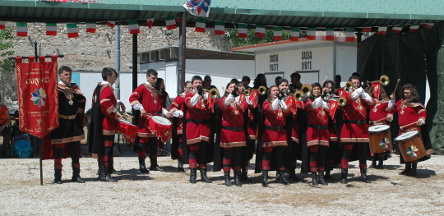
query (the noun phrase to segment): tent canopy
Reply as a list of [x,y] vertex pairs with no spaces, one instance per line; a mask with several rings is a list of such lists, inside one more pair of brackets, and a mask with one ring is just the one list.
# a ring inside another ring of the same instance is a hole
[[[351,27],[374,26],[411,25],[444,20],[444,0],[374,0],[370,1],[338,0],[334,1],[326,0],[307,1],[303,0],[281,0],[277,1],[263,0],[212,0],[208,27],[214,26],[214,21],[225,21],[228,28],[235,23],[242,23],[260,25],[267,25],[309,27]],[[64,3],[35,0],[1,0],[0,5],[0,20],[8,21],[39,22],[74,22],[78,23],[113,21],[126,25],[128,20],[140,20],[140,24],[144,24],[143,20],[156,18],[154,25],[165,26],[164,18],[185,11],[183,5],[187,0],[99,0],[95,3],[88,3],[68,2]],[[188,15],[187,26],[195,26],[195,17]]]

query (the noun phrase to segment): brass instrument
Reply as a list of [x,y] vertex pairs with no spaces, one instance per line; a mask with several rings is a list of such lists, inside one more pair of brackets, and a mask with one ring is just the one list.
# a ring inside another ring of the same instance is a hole
[[208,92],[210,97],[214,99],[217,98],[221,97],[220,96],[218,89],[214,88],[213,88],[209,90],[206,90],[206,92]]
[[250,96],[251,92],[251,90],[249,89],[245,89],[243,92],[246,96]]
[[347,81],[345,87],[344,87],[346,91],[350,91],[353,87],[353,83],[351,81]]
[[312,86],[309,84],[304,84],[301,89],[301,90],[295,92],[293,95],[296,100],[301,101],[302,101],[304,97],[305,98],[310,96],[312,91]]
[[341,96],[338,100],[338,105],[341,106],[345,106],[347,102],[346,98],[342,97]]
[[263,86],[260,86],[258,89],[259,94],[261,95],[265,95],[267,91],[267,87]]
[[381,75],[379,80],[373,81],[369,81],[366,83],[379,82],[381,83],[381,85],[386,86],[389,84],[390,80],[390,78],[386,75]]

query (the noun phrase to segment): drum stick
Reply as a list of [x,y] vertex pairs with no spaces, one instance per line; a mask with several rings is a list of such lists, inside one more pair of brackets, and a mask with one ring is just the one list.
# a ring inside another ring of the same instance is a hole
[[326,76],[323,81],[321,85],[322,86],[324,86],[325,81],[327,80],[327,76]]
[[417,124],[417,122],[412,122],[412,123],[402,126],[400,126],[400,129],[403,130],[405,130],[403,129],[414,124]]
[[393,94],[396,94],[396,90],[400,81],[400,79],[398,79],[394,89]]

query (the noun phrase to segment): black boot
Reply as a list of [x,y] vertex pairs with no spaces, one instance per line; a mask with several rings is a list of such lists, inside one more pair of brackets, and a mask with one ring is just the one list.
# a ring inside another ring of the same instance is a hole
[[212,182],[207,176],[207,170],[206,168],[202,168],[200,169],[201,175],[201,181],[203,181],[207,183],[212,183]]
[[139,158],[139,170],[142,174],[143,173],[149,174],[149,170],[146,168],[145,161],[144,159]]
[[412,169],[412,163],[408,162],[406,162],[405,165],[405,169],[400,173],[398,174],[403,175],[407,175]]
[[363,179],[365,183],[370,183],[372,182],[368,179],[367,172],[367,168],[361,168],[361,170],[360,168],[361,176]]
[[372,158],[372,163],[370,167],[373,168],[377,168],[377,166],[376,162],[377,158],[376,159],[377,155],[375,153],[374,156]]
[[327,162],[326,167],[324,180],[325,178],[325,180],[332,179],[331,174],[332,164],[329,162]]
[[278,172],[277,170],[277,178],[278,182],[282,183],[283,184],[288,185],[289,183],[286,177],[285,178],[285,174],[283,170],[279,170]]
[[224,172],[224,180],[225,180],[224,184],[227,186],[231,186],[230,176],[230,172]]
[[248,174],[247,170],[242,170],[241,177],[241,181],[245,182],[250,183],[252,182],[248,176]]
[[99,179],[100,179],[100,181],[117,182],[117,180],[115,178],[111,177],[109,171],[108,173],[109,168],[108,166],[100,165],[101,166],[100,171],[101,171]]
[[114,169],[114,165],[113,160],[111,161],[109,161],[109,173],[112,174],[121,175],[123,174],[119,171],[117,171]]
[[327,186],[328,184],[325,179],[324,175],[324,171],[318,171],[318,182],[323,185]]
[[183,167],[183,164],[181,160],[182,159],[178,159],[178,171],[182,172],[186,172],[185,171]]
[[196,173],[197,169],[195,168],[190,168],[190,177],[189,182],[192,183],[196,183]]
[[295,171],[296,170],[289,170],[289,179],[295,182],[300,182],[301,180],[296,176]]
[[71,180],[72,182],[85,183],[85,181],[81,178],[79,174],[80,174],[80,168],[78,167],[74,167],[72,168],[73,170],[73,175]]
[[346,184],[347,182],[348,169],[341,169],[341,181],[340,181],[341,183]]
[[379,169],[383,169],[383,164],[384,158],[380,158],[379,161],[379,163],[376,168]]
[[54,169],[54,184],[62,184],[61,178],[62,176],[62,169]]
[[268,170],[263,170],[262,173],[262,185],[265,187],[267,187],[269,183],[268,182]]
[[234,174],[234,184],[237,186],[242,186],[241,177],[241,172],[237,171],[235,171]]
[[150,157],[151,164],[150,169],[150,170],[155,171],[164,171],[164,169],[160,168],[158,165],[157,161],[157,157]]
[[317,182],[318,178],[317,173],[316,172],[312,172],[312,185],[318,185],[318,180]]
[[408,174],[407,172],[407,176],[416,176],[417,174],[417,163],[412,163],[412,168]]

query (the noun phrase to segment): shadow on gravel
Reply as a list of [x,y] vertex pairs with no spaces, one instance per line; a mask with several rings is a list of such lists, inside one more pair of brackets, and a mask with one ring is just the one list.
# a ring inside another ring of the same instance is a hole
[[384,169],[390,170],[394,170],[398,169],[402,167],[401,165],[384,165]]
[[430,178],[431,176],[435,176],[436,174],[437,173],[433,170],[425,169],[417,169],[417,175],[412,177],[415,178]]

